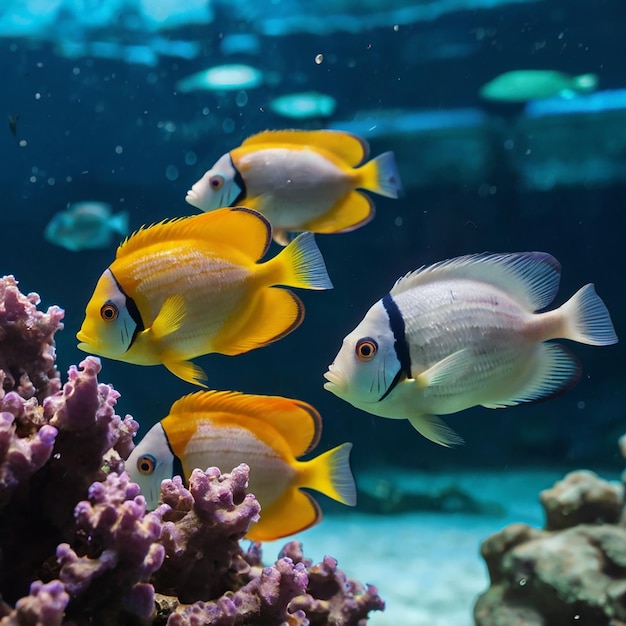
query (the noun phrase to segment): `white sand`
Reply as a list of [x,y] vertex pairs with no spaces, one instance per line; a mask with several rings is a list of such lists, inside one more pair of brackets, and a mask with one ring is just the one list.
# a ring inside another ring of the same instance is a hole
[[[432,492],[454,485],[481,501],[498,502],[505,507],[506,514],[502,516],[459,514],[415,513],[396,515],[367,515],[350,511],[343,515],[327,515],[319,525],[295,537],[303,543],[305,555],[317,562],[327,554],[334,556],[349,577],[375,585],[386,604],[385,612],[371,612],[369,623],[374,626],[473,626],[472,612],[475,599],[488,585],[488,575],[479,551],[481,541],[510,523],[523,522],[539,527],[543,526],[543,513],[538,501],[538,491],[551,486],[567,471],[504,471],[500,473],[451,473],[433,476],[423,473],[388,474],[405,489],[421,492]],[[264,545],[264,560],[269,561],[277,554],[284,541],[277,541]]]

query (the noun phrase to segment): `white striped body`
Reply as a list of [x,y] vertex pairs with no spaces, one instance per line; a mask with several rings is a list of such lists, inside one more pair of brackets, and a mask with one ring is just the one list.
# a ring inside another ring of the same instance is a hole
[[395,299],[405,321],[411,360],[411,375],[416,378],[446,357],[462,349],[468,350],[470,354],[463,372],[448,383],[424,387],[416,400],[416,408],[423,413],[449,414],[480,404],[488,405],[507,404],[522,396],[530,375],[538,366],[536,360],[542,358],[541,342],[562,336],[560,315],[546,314],[534,314],[524,309],[507,293],[489,285],[482,285],[479,290],[473,281],[443,281],[435,285],[431,284],[396,295]]
[[353,189],[354,170],[341,169],[333,160],[318,151],[306,149],[276,147],[263,149],[253,152],[245,152],[237,159],[237,150],[232,151],[237,167],[246,182],[246,198],[251,198],[244,203],[264,214],[270,221],[274,229],[292,231],[303,230],[306,224],[326,214],[339,200]]
[[593,345],[609,345],[617,341],[608,311],[591,284],[585,285],[565,304],[551,312],[535,313],[555,299],[560,275],[560,266],[554,258],[544,253],[472,255],[442,262],[413,272],[400,279],[385,297],[373,305],[359,325],[344,339],[342,347],[326,374],[325,388],[362,410],[384,417],[409,420],[425,437],[444,445],[461,442],[460,438],[435,416],[453,413],[478,405],[496,408],[537,400],[561,393],[577,382],[581,367],[574,356],[560,344],[546,343],[550,339],[563,338]]

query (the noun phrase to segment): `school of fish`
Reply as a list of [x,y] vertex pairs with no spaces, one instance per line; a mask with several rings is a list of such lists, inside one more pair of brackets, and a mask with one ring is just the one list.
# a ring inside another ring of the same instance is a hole
[[[187,192],[186,201],[204,212],[143,227],[119,244],[115,258],[98,280],[77,336],[81,350],[109,358],[145,366],[162,364],[175,375],[192,384],[204,386],[208,375],[191,359],[211,353],[237,355],[284,338],[302,323],[305,307],[291,288],[320,290],[333,288],[313,233],[344,233],[365,225],[374,217],[374,203],[366,191],[397,199],[402,188],[393,152],[385,152],[367,162],[369,148],[364,139],[343,131],[289,129],[257,133],[223,156]],[[406,274],[371,309],[347,337],[325,375],[324,388],[366,413],[393,419],[407,419],[425,438],[448,447],[463,440],[438,417],[476,406],[499,408],[552,397],[575,385],[582,369],[577,359],[553,338],[606,347],[618,341],[608,310],[591,283],[584,286],[559,308],[543,311],[557,295],[561,269],[558,261],[545,252],[474,254],[442,261]],[[168,415],[147,432],[126,461],[128,472],[141,489],[149,509],[158,506],[161,482],[177,473],[186,480],[194,469],[215,465],[225,472],[244,462],[250,467],[250,488],[261,504],[260,520],[249,529],[247,538],[263,542],[295,534],[321,521],[321,507],[303,488],[315,490],[346,505],[356,505],[356,490],[349,462],[349,441],[306,461],[298,460],[318,444],[323,421],[314,407],[296,399],[206,389],[183,397],[173,404]],[[502,77],[484,96],[496,98],[514,87],[548,93],[547,84],[565,86],[564,77],[527,74]],[[272,239],[283,247],[274,257],[265,260]]]

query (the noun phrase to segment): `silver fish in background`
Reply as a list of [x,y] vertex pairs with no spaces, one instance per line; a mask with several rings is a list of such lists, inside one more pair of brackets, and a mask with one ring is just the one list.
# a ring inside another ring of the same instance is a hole
[[577,359],[565,347],[547,340],[562,338],[590,345],[610,345],[618,341],[607,309],[591,284],[585,285],[564,304],[555,310],[535,313],[552,302],[558,290],[561,264],[549,254],[540,252],[506,254],[481,254],[459,257],[422,268],[399,279],[388,294],[372,306],[358,326],[344,339],[341,349],[325,374],[325,388],[360,409],[382,417],[408,420],[425,437],[445,447],[463,442],[437,415],[454,413],[478,405],[490,408],[499,408],[546,398],[559,394],[577,383],[581,368]]
[[113,214],[111,206],[107,203],[95,201],[85,201],[68,204],[66,210],[55,214],[45,229],[44,234],[45,239],[51,243],[65,248],[71,251],[79,251],[85,249],[105,248],[127,236],[129,232],[128,219],[128,213],[124,212]]

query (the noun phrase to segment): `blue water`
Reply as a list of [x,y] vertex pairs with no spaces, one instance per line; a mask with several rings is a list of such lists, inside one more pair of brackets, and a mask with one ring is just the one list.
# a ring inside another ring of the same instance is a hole
[[[0,128],[0,272],[15,274],[23,290],[40,292],[44,305],[58,304],[66,310],[65,330],[57,335],[60,370],[83,358],[74,338],[97,278],[113,259],[114,248],[73,253],[44,241],[42,233],[51,216],[71,202],[93,198],[130,212],[131,228],[195,211],[183,201],[187,190],[217,158],[250,135],[266,128],[337,128],[358,133],[370,141],[372,154],[394,149],[406,191],[398,201],[376,197],[376,220],[349,234],[316,237],[335,287],[331,292],[301,292],[307,319],[297,331],[267,348],[236,357],[211,355],[198,359],[214,388],[297,397],[316,405],[325,420],[321,450],[350,439],[355,472],[397,466],[427,470],[552,466],[621,468],[616,441],[624,429],[624,348],[571,346],[585,368],[578,387],[549,402],[495,411],[477,408],[449,417],[447,422],[466,439],[465,447],[446,451],[422,438],[404,421],[385,420],[361,412],[322,389],[323,375],[345,336],[399,276],[422,265],[471,252],[539,250],[553,254],[564,267],[558,305],[586,282],[593,282],[611,312],[618,335],[625,333],[623,259],[626,176],[626,78],[624,74],[626,6],[621,0],[540,0],[524,2],[449,0],[416,3],[388,0],[260,3],[244,1],[187,3],[188,13],[177,11],[180,3],[132,2],[81,2],[4,0],[0,9],[0,97],[5,123]],[[514,107],[482,102],[478,88],[504,70],[529,68],[559,70],[574,75],[594,71],[600,78],[599,93]],[[146,429],[166,415],[171,402],[192,389],[161,367],[141,367],[105,360],[101,378],[121,391],[120,413],[131,413]],[[176,92],[176,81],[213,65],[247,63],[265,72],[265,84],[250,90]],[[315,90],[333,96],[338,104],[331,118],[294,121],[272,114],[268,102],[282,94]]]

